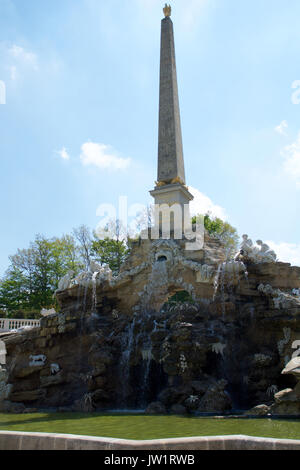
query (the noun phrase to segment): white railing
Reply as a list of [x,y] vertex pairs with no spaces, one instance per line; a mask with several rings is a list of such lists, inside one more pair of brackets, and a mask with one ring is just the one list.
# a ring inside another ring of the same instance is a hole
[[12,330],[16,330],[19,328],[28,326],[33,327],[40,327],[40,320],[24,319],[6,319],[0,318],[0,331],[4,332]]

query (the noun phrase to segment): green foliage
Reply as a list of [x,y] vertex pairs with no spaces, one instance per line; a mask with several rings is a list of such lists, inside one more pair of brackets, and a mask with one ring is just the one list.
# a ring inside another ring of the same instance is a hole
[[10,265],[4,278],[0,283],[0,311],[5,312],[6,316],[20,318],[34,318],[38,316],[41,309],[56,307],[56,301],[53,296],[59,281],[69,270],[79,272],[83,264],[77,253],[78,249],[73,237],[69,235],[58,238],[47,239],[41,235],[37,235],[35,241],[30,243],[29,249],[18,250],[16,254],[9,257],[10,261]]
[[96,239],[92,242],[92,253],[95,258],[102,265],[104,264],[108,265],[114,274],[118,274],[121,266],[125,260],[127,256],[129,251],[127,246],[124,240],[116,240],[108,238],[102,239],[104,240]]
[[194,301],[191,295],[186,291],[178,291],[180,292],[176,292],[173,296],[169,298],[167,303],[181,303],[190,302],[194,302]]
[[20,270],[11,270],[11,271],[8,277],[1,281],[0,286],[0,307],[1,311],[15,311],[19,309],[22,305],[28,301],[28,296],[27,281],[25,277]]
[[[116,276],[119,272],[121,267],[129,253],[133,242],[125,235],[120,221],[116,221],[105,228],[101,239],[87,227],[83,225],[73,231],[73,235],[66,235],[49,239],[41,235],[37,235],[34,241],[30,243],[29,248],[25,249],[19,249],[15,255],[9,257],[10,265],[4,277],[0,282],[0,316],[7,316],[17,318],[38,318],[42,308],[58,308],[54,295],[60,279],[70,270],[74,271],[75,275],[81,271],[88,268],[92,259],[103,265],[108,265]],[[237,251],[238,237],[236,229],[226,222],[207,214],[194,217],[193,222],[202,221],[207,231],[212,235],[221,239],[225,246],[229,255]],[[179,302],[190,301],[188,294],[181,292],[169,301]]]
[[192,220],[192,224],[196,224],[196,222],[203,223],[205,228],[209,234],[216,237],[222,241],[226,249],[227,253],[227,257],[230,258],[235,254],[238,248],[239,237],[236,229],[227,222],[219,218],[214,218],[209,214],[202,215],[193,216]]
[[[80,257],[82,264],[82,268],[89,269],[91,259],[92,237],[90,229],[86,225],[81,225],[81,226],[73,230],[73,234],[78,244],[77,248],[79,257]],[[73,240],[74,242],[74,237]]]
[[92,235],[89,228],[83,225],[73,231],[73,235],[65,235],[60,238],[56,237],[49,239],[41,235],[37,235],[34,241],[30,245],[28,249],[19,249],[15,255],[9,257],[10,265],[4,277],[0,282],[0,315],[12,318],[39,318],[41,309],[58,308],[54,294],[58,286],[58,282],[70,269],[76,274],[88,268],[92,259],[110,267],[115,275],[117,274],[129,251],[126,241],[117,236],[116,239],[107,237],[102,241],[94,234]]

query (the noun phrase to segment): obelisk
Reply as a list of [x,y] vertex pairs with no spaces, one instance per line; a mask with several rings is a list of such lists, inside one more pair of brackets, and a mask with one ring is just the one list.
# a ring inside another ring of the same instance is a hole
[[155,189],[149,193],[154,197],[156,205],[166,204],[170,206],[177,204],[181,207],[184,213],[184,206],[189,204],[193,197],[185,185],[185,173],[183,151],[181,125],[178,91],[173,24],[171,18],[171,7],[166,4],[163,10],[165,16],[161,23],[161,44],[160,69],[159,121],[158,152],[158,175]]

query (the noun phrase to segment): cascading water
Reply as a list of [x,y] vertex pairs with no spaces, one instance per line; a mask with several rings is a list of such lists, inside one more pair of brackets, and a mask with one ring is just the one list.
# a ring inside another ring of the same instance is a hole
[[[151,384],[153,377],[152,375],[153,371],[153,365],[152,342],[151,338],[153,333],[155,333],[159,331],[166,330],[166,320],[162,322],[158,323],[157,319],[152,317],[154,316],[149,314],[147,316],[147,322],[143,322],[144,329],[147,328],[143,335],[142,354],[143,364],[142,381],[141,385],[142,389],[142,393],[141,396],[143,404],[147,403],[149,397],[149,393],[151,393]],[[152,330],[149,329],[152,328]]]
[[99,273],[98,272],[94,272],[96,273],[93,273],[92,278],[92,314],[95,313],[96,313],[97,299],[97,277]]
[[[77,304],[81,299],[81,310],[79,320],[79,333],[78,356],[79,366],[82,371],[86,368],[86,361],[83,352],[83,345],[84,327],[87,304],[88,292],[90,288],[91,284],[91,273],[85,272],[81,274],[80,280],[78,283],[78,297]],[[96,311],[96,307],[97,299],[96,295],[97,279],[98,272],[94,272],[92,276],[92,308],[91,310],[92,314]],[[85,386],[86,377],[83,372],[82,377]]]
[[227,290],[236,285],[238,290],[240,287],[240,277],[242,273],[247,281],[248,279],[248,275],[246,267],[244,263],[240,261],[230,260],[219,264],[217,272],[215,277],[214,284],[214,290],[213,301],[215,300],[217,295],[218,291],[220,292],[220,297],[222,308],[222,314],[223,320],[225,317],[225,297],[226,299],[225,290],[225,284],[227,288]]
[[150,367],[152,359],[152,348],[151,341],[149,341],[145,346],[146,346],[146,348],[142,350],[143,368],[143,375],[141,387],[141,394],[142,402],[146,402],[146,398],[148,390],[149,383]]
[[135,316],[132,321],[128,326],[122,342],[122,354],[120,362],[120,375],[122,379],[121,401],[123,406],[127,406],[127,398],[129,394],[130,376],[130,359],[135,345],[134,340],[134,334],[136,322]]
[[215,299],[218,291],[219,285],[219,281],[221,269],[222,265],[220,264],[219,264],[216,275],[214,279],[214,289],[213,302]]
[[221,301],[222,311],[222,315],[223,321],[225,318],[225,280],[226,266],[226,262],[221,265],[221,275],[220,273],[221,281],[220,285],[221,293]]
[[167,264],[165,260],[161,261],[157,261],[153,264],[151,273],[149,277],[149,281],[145,289],[145,293],[142,304],[143,311],[158,310],[164,302],[167,295],[168,289],[168,275]]
[[[157,322],[151,312],[157,310],[164,302],[167,296],[168,290],[168,279],[167,264],[165,260],[161,260],[153,263],[152,271],[149,277],[149,281],[143,293],[139,312],[139,317],[135,316],[132,321],[128,326],[124,335],[122,347],[123,352],[121,357],[120,364],[122,380],[122,396],[121,400],[124,407],[128,407],[129,403],[130,387],[132,381],[135,380],[134,386],[140,390],[138,405],[143,406],[147,403],[148,396],[150,391],[150,380],[152,359],[152,353],[151,334],[157,330]],[[131,366],[133,353],[141,355],[140,358],[135,361],[136,367]]]
[[[82,349],[82,340],[83,328],[84,312],[84,308],[82,308],[80,313],[79,320],[79,345],[78,350],[79,358],[79,362],[80,368],[82,365],[83,358]],[[81,298],[83,293],[83,298],[86,298],[86,294],[85,290],[86,288],[81,284],[79,284],[78,287],[77,299],[77,303],[76,305],[78,310],[82,304],[82,300]]]

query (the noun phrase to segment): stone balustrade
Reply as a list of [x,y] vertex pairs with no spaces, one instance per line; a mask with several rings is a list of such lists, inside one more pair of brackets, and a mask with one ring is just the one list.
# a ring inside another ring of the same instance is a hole
[[19,328],[28,326],[33,327],[40,327],[40,320],[34,319],[16,319],[4,318],[0,318],[0,332],[6,332],[12,330],[16,330]]
[[139,441],[87,436],[64,434],[34,433],[11,431],[0,431],[0,451],[5,450],[99,450],[105,450],[109,452],[108,456],[112,457],[111,452],[116,450],[123,451],[152,450],[165,451],[229,450],[300,450],[300,440],[279,439],[254,437],[242,435],[236,435],[205,437],[194,437],[182,438]]

